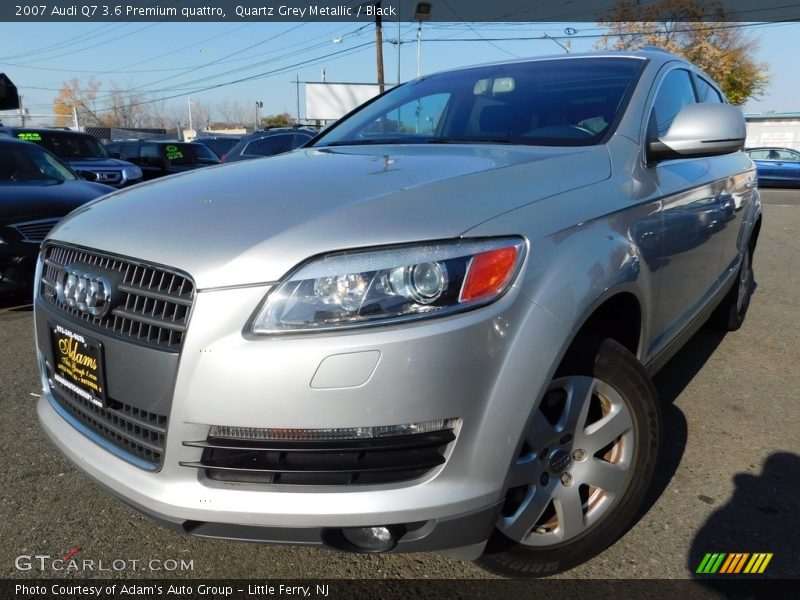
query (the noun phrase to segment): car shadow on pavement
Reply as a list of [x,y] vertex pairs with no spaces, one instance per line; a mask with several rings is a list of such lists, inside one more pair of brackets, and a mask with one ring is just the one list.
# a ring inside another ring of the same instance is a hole
[[663,426],[662,442],[653,482],[643,505],[641,514],[648,512],[653,505],[663,493],[679,467],[686,447],[688,432],[687,421],[682,411],[675,405],[675,401],[695,376],[702,368],[724,338],[726,333],[703,326],[683,347],[653,378],[661,403]]
[[[800,472],[800,456],[787,452],[777,452],[768,456],[760,474],[738,473],[733,478],[735,489],[729,502],[713,513],[696,533],[689,553],[687,566],[690,573],[704,584],[712,588],[724,586],[733,579],[741,583],[757,578],[782,579],[800,579],[800,497],[798,493],[797,476]],[[743,574],[756,553],[772,553],[763,575]],[[707,553],[726,553],[716,568],[707,561],[703,571],[715,571],[715,573],[697,573]],[[748,557],[741,557],[738,562],[743,565],[739,576],[722,572],[738,566],[729,554],[748,553]],[[797,588],[793,594],[785,597],[797,597]],[[732,561],[725,567],[728,558]]]
[[13,312],[24,312],[31,311],[33,307],[31,297],[23,294],[19,295],[14,295],[4,296],[0,295],[0,309],[7,309]]

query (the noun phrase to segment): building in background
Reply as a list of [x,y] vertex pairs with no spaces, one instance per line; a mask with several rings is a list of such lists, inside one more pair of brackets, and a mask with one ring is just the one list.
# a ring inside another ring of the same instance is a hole
[[773,113],[745,114],[747,129],[746,147],[785,147],[800,150],[800,111],[791,113]]

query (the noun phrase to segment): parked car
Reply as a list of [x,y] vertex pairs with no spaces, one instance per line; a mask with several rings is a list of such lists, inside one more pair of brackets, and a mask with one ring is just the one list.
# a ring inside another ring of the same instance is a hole
[[204,136],[193,139],[193,143],[200,143],[208,147],[220,159],[236,145],[241,141],[241,136]]
[[164,176],[198,169],[220,163],[219,159],[207,146],[197,143],[155,140],[131,140],[127,141],[114,141],[106,144],[107,151],[112,155],[134,163],[142,170],[145,181]]
[[[568,569],[602,551],[636,521],[652,479],[662,435],[659,401],[650,378],[708,318],[725,331],[742,326],[754,287],[752,259],[762,221],[753,163],[743,152],[745,120],[702,71],[672,54],[649,51],[560,56],[454,70],[409,81],[359,108],[301,149],[265,161],[245,162],[127,190],[72,216],[50,234],[43,247],[35,310],[38,356],[44,392],[38,404],[39,422],[61,453],[125,502],[180,531],[205,536],[324,546],[355,552],[444,551],[509,576],[542,576]],[[84,307],[75,304],[76,289],[96,282],[107,294]],[[76,348],[80,366],[59,345]]]
[[0,296],[23,292],[32,293],[35,266],[40,244],[53,226],[65,215],[78,206],[114,190],[110,186],[82,180],[56,157],[37,145],[0,136]]
[[64,129],[0,127],[0,138],[4,134],[18,139],[35,143],[45,148],[65,162],[82,178],[118,188],[126,187],[142,181],[142,172],[136,165],[109,156],[102,144],[93,135]]
[[746,152],[750,158],[754,160],[757,170],[759,186],[790,187],[800,186],[800,152],[793,149],[774,147],[747,148]]
[[301,146],[316,136],[318,132],[314,130],[302,128],[275,128],[262,131],[258,131],[245,137],[222,157],[222,162],[226,163],[252,159],[280,154],[288,152]]

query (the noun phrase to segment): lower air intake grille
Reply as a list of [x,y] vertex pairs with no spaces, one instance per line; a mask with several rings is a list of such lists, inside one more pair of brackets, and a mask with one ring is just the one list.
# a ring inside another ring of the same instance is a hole
[[327,441],[254,441],[211,437],[201,442],[184,442],[185,446],[204,448],[200,462],[181,462],[183,466],[205,469],[209,479],[236,482],[305,485],[337,485],[393,483],[419,478],[445,462],[445,449],[456,438],[452,428],[431,432],[382,438]]
[[159,466],[162,461],[168,417],[146,411],[109,399],[106,408],[99,407],[63,386],[53,379],[52,367],[48,364],[49,384],[56,402],[79,422],[92,431],[122,450],[155,466]]

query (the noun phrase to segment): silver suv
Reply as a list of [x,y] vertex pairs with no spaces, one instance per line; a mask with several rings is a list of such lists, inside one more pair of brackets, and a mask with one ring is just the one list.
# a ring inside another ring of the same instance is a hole
[[35,312],[39,364],[44,392],[37,409],[43,429],[62,453],[110,492],[171,528],[198,535],[328,547],[355,552],[441,551],[511,576],[545,575],[573,567],[611,544],[635,521],[656,465],[661,426],[658,399],[649,377],[709,318],[728,331],[741,326],[753,288],[752,257],[762,219],[753,163],[741,150],[746,135],[742,115],[701,71],[664,51],[563,56],[462,69],[415,79],[370,102],[299,150],[274,158],[213,167],[113,194],[73,212],[46,240],[40,257]]

